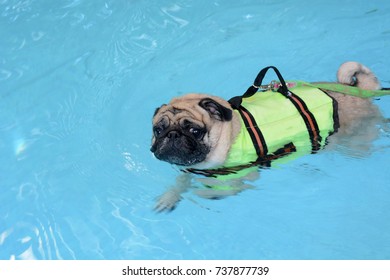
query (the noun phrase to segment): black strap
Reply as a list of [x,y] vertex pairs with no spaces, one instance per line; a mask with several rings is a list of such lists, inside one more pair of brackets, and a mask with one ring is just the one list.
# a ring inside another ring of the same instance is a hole
[[286,95],[288,94],[288,88],[284,79],[279,71],[276,67],[272,66],[269,66],[264,68],[260,71],[255,79],[254,84],[250,87],[248,89],[244,94],[243,97],[249,97],[256,93],[258,88],[262,85],[263,80],[266,74],[269,69],[273,69],[277,76],[281,85],[281,87],[279,87],[278,91],[283,94]]
[[278,89],[278,93],[279,92],[284,95],[288,95],[288,88],[284,79],[279,71],[276,67],[272,66],[268,66],[268,67],[263,68],[258,74],[254,81],[253,85],[249,87],[245,93],[241,96],[237,96],[230,99],[229,102],[231,104],[232,108],[238,110],[242,102],[242,99],[245,98],[249,97],[255,94],[258,90],[258,89],[262,84],[264,78],[268,70],[271,69],[275,72],[278,78],[281,85]]
[[293,93],[294,92],[289,91],[288,95],[285,97],[290,100],[297,110],[301,116],[304,121],[305,124],[309,135],[312,146],[312,151],[313,153],[317,151],[321,148],[321,142],[322,138],[320,134],[320,130],[319,129],[318,124],[314,116],[308,108],[305,102],[298,96]]
[[235,174],[242,170],[252,167],[257,166],[267,168],[265,167],[270,167],[272,161],[283,157],[289,155],[294,152],[296,152],[296,148],[293,143],[289,143],[274,152],[262,157],[257,158],[257,160],[241,165],[229,167],[224,167],[213,169],[201,169],[189,168],[184,170],[184,172],[187,172],[208,177],[216,177],[219,175],[224,175]]
[[241,105],[238,109],[238,111],[240,114],[243,120],[248,132],[250,136],[258,157],[263,157],[267,155],[268,153],[268,149],[263,135],[260,129],[257,124],[255,119],[251,113],[245,108]]

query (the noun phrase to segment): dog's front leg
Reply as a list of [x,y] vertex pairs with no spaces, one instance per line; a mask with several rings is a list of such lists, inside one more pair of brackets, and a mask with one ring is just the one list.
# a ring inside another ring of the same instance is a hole
[[187,191],[191,186],[191,175],[187,173],[181,173],[176,179],[176,183],[175,185],[170,187],[166,192],[159,197],[155,207],[155,211],[160,212],[166,211],[170,211],[174,210],[179,202],[182,198],[181,194]]
[[259,177],[259,173],[257,168],[243,176],[235,179],[230,179],[226,180],[214,178],[197,178],[196,180],[209,188],[201,188],[194,191],[194,193],[203,198],[214,199],[220,199],[229,196],[235,195],[247,189],[255,189],[255,187],[249,184],[245,183],[245,181],[252,181],[250,182],[256,181]]

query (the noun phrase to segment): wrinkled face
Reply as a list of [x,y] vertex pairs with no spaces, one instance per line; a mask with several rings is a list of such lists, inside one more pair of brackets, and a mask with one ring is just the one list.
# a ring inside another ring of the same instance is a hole
[[174,99],[167,105],[163,105],[156,110],[153,120],[153,134],[151,150],[158,159],[174,164],[184,166],[192,166],[207,160],[209,154],[212,153],[219,139],[225,123],[231,121],[232,117],[232,110],[222,105],[223,101],[217,98],[199,94],[191,94],[178,98]]

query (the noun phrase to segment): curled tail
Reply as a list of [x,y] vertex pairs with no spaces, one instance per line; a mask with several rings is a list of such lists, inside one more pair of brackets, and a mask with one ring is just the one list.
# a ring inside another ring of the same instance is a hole
[[380,83],[373,72],[365,66],[357,62],[344,62],[339,68],[337,74],[337,78],[339,83],[345,84],[358,87],[367,90],[376,90],[381,89]]

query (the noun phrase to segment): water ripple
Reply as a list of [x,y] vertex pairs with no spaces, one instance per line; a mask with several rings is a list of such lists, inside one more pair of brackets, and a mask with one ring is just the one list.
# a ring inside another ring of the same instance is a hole
[[68,2],[67,0],[68,4],[66,4],[61,8],[73,8],[78,6],[84,1],[80,0],[68,0]]
[[166,15],[179,25],[181,27],[183,27],[189,24],[189,21],[174,15],[174,13],[178,12],[183,9],[179,6],[180,5],[175,4],[169,7],[165,7],[161,8],[161,9],[165,15]]
[[15,3],[16,2],[12,0],[10,4],[8,1],[6,1],[0,4],[5,4],[5,6],[2,11],[1,16],[5,17],[9,19],[9,21],[13,22],[17,20],[21,15],[28,14],[32,9],[31,5],[32,1],[30,0],[27,0],[23,1],[19,1]]
[[78,95],[76,92],[72,92],[65,101],[57,104],[57,109],[54,114],[50,111],[46,111],[49,127],[50,129],[45,134],[49,136],[58,140],[62,139],[73,133],[79,126],[83,119],[76,114],[75,108],[78,102]]
[[47,259],[63,259],[58,245],[56,239],[58,234],[57,229],[53,229],[50,223],[50,217],[43,216],[42,219],[35,217],[31,214],[27,214],[23,222],[18,222],[9,228],[0,233],[0,248],[2,253],[0,253],[0,259],[20,259],[24,260]]
[[102,19],[107,19],[109,17],[113,14],[113,10],[108,7],[110,6],[106,3],[104,3],[104,5],[97,14],[98,16],[104,18]]
[[8,79],[12,76],[12,72],[8,70],[4,69],[0,69],[0,81],[4,81]]
[[129,171],[141,172],[146,171],[148,170],[146,166],[141,162],[140,161],[136,161],[130,152],[123,152],[122,154],[125,160],[124,167]]
[[41,31],[35,31],[31,32],[31,37],[33,40],[34,41],[38,41],[42,39],[45,35],[45,32]]
[[5,82],[12,82],[20,80],[23,76],[25,71],[25,69],[18,67],[17,67],[13,69],[8,69],[0,68],[0,81]]

